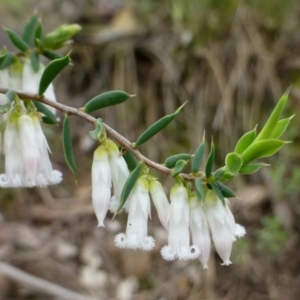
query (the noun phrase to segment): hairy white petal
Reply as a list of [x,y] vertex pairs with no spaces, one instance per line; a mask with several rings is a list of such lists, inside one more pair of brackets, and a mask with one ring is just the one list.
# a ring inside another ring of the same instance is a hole
[[171,190],[171,200],[169,218],[169,225],[168,246],[163,248],[161,251],[161,254],[164,259],[171,260],[177,258],[185,260],[189,259],[193,259],[198,257],[200,253],[200,248],[196,245],[190,246],[189,225],[188,221],[189,219],[189,214],[188,197],[186,188],[182,186],[174,186]]
[[[126,231],[126,235],[118,235],[115,240],[116,246],[121,247],[132,249],[141,249],[147,251],[152,250],[155,244],[154,240],[151,236],[147,236],[148,226],[148,216],[150,212],[150,200],[148,184],[145,179],[138,179],[133,189],[127,202],[129,202],[128,207],[128,217]],[[122,238],[120,241],[120,236]]]
[[224,206],[218,198],[216,201],[211,201],[206,204],[205,209],[207,220],[209,224],[212,234],[212,238],[214,242],[217,251],[223,261],[223,265],[227,265],[231,264],[230,257],[233,242],[236,240],[236,237],[240,237],[245,234],[245,230],[241,225],[236,224],[233,216],[229,208],[227,200]]
[[94,209],[98,220],[99,226],[104,226],[104,220],[108,210],[111,197],[110,184],[111,186],[111,172],[108,160],[108,156],[106,152],[100,147],[94,152],[94,158],[92,166],[92,197]]
[[211,241],[210,237],[208,224],[206,218],[206,216],[203,210],[200,206],[201,205],[197,205],[196,207],[191,208],[190,213],[190,227],[192,235],[192,240],[194,244],[198,246],[201,252],[199,258],[200,262],[201,262],[204,269],[208,268],[208,266],[207,266],[209,258],[211,246]]
[[168,213],[170,205],[166,195],[162,186],[158,181],[154,180],[150,183],[150,191],[152,199],[157,211],[159,219],[164,228],[168,231]]
[[122,191],[126,181],[128,179],[129,175],[129,171],[126,163],[123,157],[114,155],[109,155],[109,162],[111,170],[113,186],[114,188],[114,200],[117,204],[110,207],[112,208],[110,208],[112,212],[115,212],[114,207],[118,208]]

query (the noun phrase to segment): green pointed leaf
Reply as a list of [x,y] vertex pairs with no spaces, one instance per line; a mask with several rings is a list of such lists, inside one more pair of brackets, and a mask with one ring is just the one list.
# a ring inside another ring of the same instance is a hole
[[205,191],[201,178],[197,177],[195,180],[195,184],[197,197],[200,201],[203,201],[205,198]]
[[32,38],[35,32],[36,28],[38,24],[38,19],[36,15],[33,15],[29,20],[25,26],[22,36],[22,39],[28,44],[30,44]]
[[239,153],[237,154],[242,154],[252,143],[255,140],[256,136],[256,126],[253,130],[246,133],[240,138],[236,145],[234,152]]
[[270,138],[275,139],[280,138],[280,137],[286,130],[291,120],[294,116],[294,115],[289,118],[283,119],[278,121],[274,129],[271,134]]
[[287,143],[286,141],[282,141],[277,139],[267,139],[269,140],[264,140],[256,142],[253,143],[242,155],[243,166],[254,160],[261,158],[270,156],[274,154],[283,146]]
[[8,52],[3,59],[0,65],[0,70],[2,70],[7,68],[14,63],[15,57],[12,53]]
[[285,106],[288,99],[288,92],[286,92],[280,99],[274,109],[266,123],[261,131],[257,137],[255,141],[259,141],[270,138],[271,135],[276,125]]
[[34,36],[34,43],[35,47],[39,48],[40,49],[42,45],[43,35],[43,26],[41,22],[42,21],[39,21],[36,28]]
[[212,172],[215,158],[215,147],[212,141],[211,145],[211,149],[207,160],[205,171],[206,175],[206,178],[209,178]]
[[13,30],[7,29],[6,30],[6,31],[11,41],[14,45],[16,47],[23,52],[25,52],[29,49],[29,45],[15,32]]
[[117,210],[117,213],[121,210],[129,196],[135,184],[138,179],[144,165],[143,161],[136,166],[136,167],[132,172],[128,178],[125,184],[121,194],[120,200],[120,204]]
[[101,136],[102,136],[104,132],[104,128],[103,121],[101,118],[98,118],[95,123],[94,126],[95,124],[95,129],[91,131],[89,131],[89,134],[91,138],[95,140],[99,140],[99,141],[101,140]]
[[130,171],[134,170],[138,164],[136,159],[135,157],[129,149],[128,148],[123,156],[125,160]]
[[57,75],[69,64],[70,60],[69,54],[65,56],[65,57],[51,61],[46,67],[41,77],[40,83],[39,86],[39,91],[37,95],[42,96]]
[[262,163],[250,163],[248,164],[243,166],[239,171],[239,173],[244,174],[250,174],[254,173],[260,169],[261,167],[265,166],[269,166],[268,164]]
[[38,101],[34,101],[33,99],[33,102],[37,110],[38,111],[43,114],[42,119],[43,123],[51,125],[54,125],[58,123],[56,116],[53,113],[53,112],[42,103]]
[[218,187],[223,196],[223,197],[228,198],[236,197],[236,196],[232,190],[225,185],[219,182],[215,184],[218,186]]
[[187,161],[182,159],[176,162],[175,166],[171,171],[171,175],[173,178],[182,172],[186,166],[187,165]]
[[221,201],[224,206],[226,205],[225,203],[225,199],[221,191],[220,190],[219,185],[218,187],[217,183],[212,183],[214,182],[210,183],[210,185],[212,189],[216,195]]
[[43,50],[42,55],[50,60],[53,60],[63,58],[63,55],[60,54],[56,52],[49,50]]
[[89,113],[105,107],[112,106],[124,102],[130,98],[132,96],[123,91],[109,91],[111,92],[106,92],[99,95],[90,100],[82,109],[84,112]]
[[225,161],[227,168],[230,172],[235,174],[236,173],[239,171],[242,165],[242,159],[240,155],[234,152],[230,152],[232,153],[227,154]]
[[1,51],[0,56],[0,67],[2,63],[5,59],[8,53],[7,49],[6,48],[5,46]]
[[62,25],[57,28],[53,31],[49,33],[44,37],[42,45],[43,48],[53,49],[53,50],[61,47],[64,43],[68,41],[76,34],[81,30],[81,26],[77,24],[69,24],[67,25]]
[[204,156],[206,145],[206,143],[203,137],[203,140],[201,144],[199,146],[195,153],[194,158],[193,156],[192,167],[192,173],[197,173],[199,170]]
[[14,100],[16,93],[10,90],[5,94],[5,95],[7,99],[8,100],[6,104],[0,105],[0,113],[3,114],[9,111],[11,107],[11,105]]
[[172,121],[173,121],[176,116],[178,115],[185,104],[185,103],[177,109],[173,114],[167,115],[154,123],[143,133],[142,133],[134,144],[135,147],[139,146],[147,141],[159,132],[164,128]]
[[72,141],[71,130],[70,121],[70,117],[67,115],[65,115],[65,117],[63,125],[63,147],[65,159],[67,164],[69,168],[72,172],[76,182],[77,180],[77,169],[75,160],[73,152]]
[[39,68],[39,55],[34,51],[33,53],[32,51],[30,58],[32,67],[34,71],[34,72],[38,72]]
[[185,161],[189,160],[192,156],[190,154],[184,153],[180,153],[182,154],[177,154],[169,157],[165,160],[164,165],[168,168],[172,168],[176,165],[177,161],[181,160],[185,160]]

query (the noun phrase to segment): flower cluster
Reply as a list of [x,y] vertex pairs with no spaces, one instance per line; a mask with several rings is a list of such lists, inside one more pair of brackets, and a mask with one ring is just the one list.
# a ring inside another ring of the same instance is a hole
[[[208,261],[211,248],[211,237],[219,255],[222,259],[224,265],[229,265],[232,243],[239,237],[245,235],[245,229],[236,223],[226,200],[225,205],[217,198],[213,191],[207,189],[205,200],[200,203],[194,192],[187,188],[180,179],[170,190],[170,204],[162,186],[156,179],[142,172],[135,184],[124,206],[125,210],[128,214],[126,233],[120,233],[115,236],[115,243],[117,247],[131,249],[139,249],[148,251],[154,248],[155,244],[154,238],[148,235],[148,219],[151,215],[150,195],[155,206],[162,225],[168,232],[168,244],[161,249],[161,255],[166,260],[173,260],[177,259],[184,260],[199,258],[204,268],[207,268]],[[121,193],[129,174],[125,160],[119,153],[117,146],[110,139],[105,139],[94,153],[94,159],[92,169],[92,195],[95,212],[100,226],[104,226],[104,220],[109,208],[115,213],[119,207]],[[113,182],[114,194],[111,198],[111,186]],[[190,241],[190,232],[192,239],[193,245]]]
[[[53,170],[49,157],[49,147],[40,123],[41,114],[37,112],[31,101],[27,101],[27,107],[19,99],[14,99],[11,110],[4,115],[5,125],[4,141],[2,150],[5,155],[5,173],[0,174],[0,187],[30,187],[37,186],[44,187],[49,185],[61,183],[62,177],[61,171]],[[9,68],[0,72],[0,82],[9,88],[22,90],[34,93],[38,92],[38,86],[44,67],[41,63],[38,72],[34,72],[29,60],[22,61],[18,61]],[[52,100],[56,101],[52,85],[50,85],[47,91],[47,97]],[[4,96],[0,99],[2,106],[7,100]]]
[[[119,155],[119,150],[116,144],[108,138],[106,138],[94,153],[92,168],[92,197],[94,209],[98,220],[98,227],[104,226],[104,219],[109,209],[113,212],[115,212],[119,206],[120,197],[125,183],[129,175],[129,171],[126,163],[123,157]],[[111,186],[113,182],[114,192],[113,197],[111,194]]]

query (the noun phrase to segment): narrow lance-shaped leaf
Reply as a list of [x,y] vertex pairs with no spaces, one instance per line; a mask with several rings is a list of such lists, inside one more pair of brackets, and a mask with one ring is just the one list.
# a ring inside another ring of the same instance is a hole
[[67,164],[69,168],[72,172],[75,178],[75,181],[77,181],[77,169],[73,152],[72,141],[71,131],[70,122],[70,117],[67,115],[66,115],[64,120],[63,127],[63,147],[65,159]]
[[9,37],[11,41],[17,48],[23,52],[25,52],[29,49],[29,45],[15,32],[13,30],[7,29],[6,28],[6,33],[7,31]]
[[15,57],[12,53],[11,54],[10,52],[6,54],[2,61],[0,65],[0,70],[6,69],[7,68],[12,64],[14,63]]
[[43,39],[43,26],[41,22],[40,20],[36,28],[34,38],[34,43],[35,47],[40,48],[41,48],[41,44]]
[[264,140],[253,143],[242,155],[243,166],[248,164],[250,162],[257,159],[270,156],[274,154],[284,145],[289,142],[273,139],[267,139],[269,140]]
[[274,109],[266,123],[261,131],[255,140],[256,141],[258,141],[270,138],[271,134],[275,127],[285,106],[288,99],[288,92],[286,92],[280,99]]
[[250,163],[242,167],[239,171],[239,173],[244,174],[250,174],[254,173],[260,169],[261,167],[265,166],[269,166],[268,164],[262,163]]
[[279,138],[286,130],[291,120],[294,116],[294,115],[290,117],[285,119],[279,120],[276,125],[274,129],[271,134],[270,138],[275,139]]
[[129,149],[128,148],[123,156],[125,160],[130,171],[132,171],[136,168],[137,164],[137,161],[135,157]]
[[181,160],[185,160],[185,161],[190,159],[192,156],[190,154],[184,153],[179,154],[173,155],[169,157],[165,160],[164,165],[168,168],[172,168],[176,165],[177,161]]
[[227,154],[225,161],[227,168],[230,172],[235,174],[236,173],[239,171],[242,165],[242,159],[240,155],[234,152]]
[[209,178],[212,172],[215,158],[215,147],[213,141],[211,144],[211,148],[207,161],[205,171],[207,179],[208,178]]
[[195,180],[195,184],[197,197],[200,201],[203,201],[205,197],[205,191],[201,178],[197,177]]
[[103,123],[103,120],[100,118],[98,118],[95,123],[94,126],[95,124],[95,129],[91,131],[89,131],[89,134],[91,138],[95,140],[99,140],[100,142],[102,135],[103,135],[105,131]]
[[57,75],[69,64],[70,60],[69,54],[64,57],[63,58],[51,61],[46,67],[41,77],[40,83],[39,86],[39,90],[38,95],[40,96],[44,94],[44,93]]
[[3,114],[9,111],[11,107],[11,105],[14,100],[16,93],[10,90],[5,94],[5,95],[7,99],[8,100],[6,104],[0,105],[0,113]]
[[132,145],[136,147],[139,146],[147,141],[159,132],[164,128],[172,121],[173,121],[175,117],[179,114],[181,110],[186,103],[185,103],[177,109],[173,114],[167,115],[162,118],[153,124],[142,134],[140,136],[137,140],[137,141]]
[[33,15],[29,20],[25,26],[22,36],[22,39],[28,44],[30,43],[33,36],[35,32],[36,28],[38,24],[38,19],[36,15]]
[[47,108],[44,104],[38,101],[33,101],[34,104],[37,110],[38,111],[43,114],[42,119],[43,123],[51,125],[54,125],[58,123],[56,116],[55,116],[51,110]]
[[182,159],[176,162],[175,166],[171,171],[171,176],[174,177],[181,173],[183,171],[187,164],[187,161]]
[[34,72],[38,72],[39,68],[39,56],[34,50],[31,54],[30,58],[31,62],[31,65],[34,71]]
[[228,198],[236,197],[235,193],[229,188],[225,185],[219,182],[216,183],[216,184],[218,187],[223,196],[223,197]]
[[132,172],[125,183],[124,187],[121,194],[120,200],[120,204],[118,208],[116,213],[117,213],[121,210],[129,196],[135,184],[138,179],[144,165],[144,163],[142,162],[137,165],[137,166]]
[[8,53],[7,48],[5,47],[1,50],[0,57],[0,66],[6,57]]
[[204,156],[206,145],[206,143],[204,137],[202,142],[199,146],[194,155],[192,163],[192,173],[196,173],[198,172],[202,162]]
[[50,60],[53,60],[63,58],[63,55],[60,54],[56,52],[48,50],[43,50],[42,55]]
[[91,99],[82,109],[84,112],[89,113],[105,107],[112,106],[124,102],[130,98],[132,96],[123,91],[110,91],[101,94]]
[[212,183],[214,182],[210,183],[210,185],[212,188],[212,189],[216,195],[221,201],[224,206],[225,206],[225,199],[217,184],[218,183]]
[[237,154],[242,154],[252,143],[255,139],[256,135],[256,126],[253,130],[246,133],[240,138],[236,145],[234,152],[239,153]]

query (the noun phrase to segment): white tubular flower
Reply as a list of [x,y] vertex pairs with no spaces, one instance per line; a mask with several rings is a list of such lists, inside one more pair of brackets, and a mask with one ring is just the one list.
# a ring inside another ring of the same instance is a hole
[[231,265],[230,256],[233,242],[237,239],[235,238],[244,236],[245,232],[245,228],[238,224],[236,224],[233,216],[228,206],[228,202],[226,199],[225,207],[212,191],[209,191],[207,196],[205,200],[205,211],[206,215],[211,231],[213,240],[217,251],[223,261],[223,265]]
[[40,122],[37,116],[32,116],[23,114],[20,104],[17,109],[12,111],[7,123],[4,139],[5,165],[6,174],[0,174],[0,187],[30,187],[37,186],[44,187],[50,184],[58,184],[62,179],[62,175],[59,171],[53,170],[48,154],[48,144],[40,126]]
[[44,134],[41,127],[41,124],[37,116],[33,116],[32,118],[34,122],[35,132],[37,142],[40,154],[40,162],[38,170],[38,174],[36,180],[36,185],[41,187],[45,187],[48,185],[52,185],[60,183],[62,180],[62,173],[57,170],[53,170],[51,162],[49,156],[49,152],[51,153],[48,143]]
[[193,259],[197,258],[200,254],[200,250],[198,246],[194,245],[190,246],[189,225],[189,215],[188,194],[187,190],[184,186],[180,185],[176,185],[172,187],[170,194],[170,198],[171,202],[169,212],[169,225],[168,246],[164,246],[161,251],[162,257],[166,260],[173,260],[177,258],[184,260]]
[[[119,205],[120,201],[121,194],[126,181],[128,178],[130,173],[127,165],[125,161],[124,157],[119,155],[119,150],[115,143],[114,143],[108,139],[107,138],[109,145],[109,152],[108,150],[109,158],[109,162],[111,170],[113,186],[114,188],[114,195],[113,195],[111,200],[110,207],[111,212],[116,212],[117,209]],[[127,208],[127,204],[126,207],[124,208]]]
[[189,199],[190,205],[190,227],[192,236],[192,240],[194,244],[198,246],[200,250],[200,254],[199,259],[203,267],[203,269],[207,269],[211,246],[211,240],[210,236],[209,229],[205,213],[201,205],[198,203],[195,195],[191,195]]
[[96,216],[98,220],[98,227],[104,227],[104,220],[106,216],[109,206],[111,195],[111,170],[109,165],[108,156],[107,152],[100,146],[99,146],[94,153],[92,168],[92,197],[93,205]]
[[147,236],[147,227],[148,217],[150,214],[150,207],[149,184],[146,178],[139,178],[134,187],[130,195],[129,201],[128,212],[128,219],[127,223],[126,234],[120,232],[115,238],[115,242],[116,246],[121,248],[136,249],[140,249],[148,251],[154,248],[155,242],[152,236]]
[[[44,65],[40,63],[39,65],[39,69],[36,73],[33,69],[30,60],[26,60],[24,64],[23,73],[22,86],[22,90],[27,92],[36,93],[38,92],[40,80],[43,73],[45,69]],[[44,96],[48,99],[54,101],[52,102],[56,102],[56,97],[54,91],[53,84],[51,83],[48,87],[44,94]],[[55,115],[55,108],[48,106],[46,107],[53,112]]]
[[12,117],[8,119],[5,131],[4,138],[5,167],[6,174],[0,174],[0,187],[21,187],[22,185],[23,165],[21,147],[19,140],[18,127],[18,119]]
[[22,178],[23,184],[27,187],[32,187],[36,185],[36,178],[38,174],[38,170],[40,163],[40,158],[41,158],[39,149],[36,137],[34,123],[32,118],[28,115],[23,114],[18,120],[19,134],[19,138],[22,151],[23,165],[24,169],[23,180]]
[[[3,87],[7,87],[9,86],[10,76],[8,70],[9,69],[5,69],[0,71],[0,86]],[[4,94],[0,94],[0,105],[3,105],[7,103],[8,101],[5,95]]]
[[156,180],[152,180],[150,184],[150,192],[152,199],[157,211],[159,219],[164,228],[168,231],[168,222],[169,202],[162,186],[161,183]]

